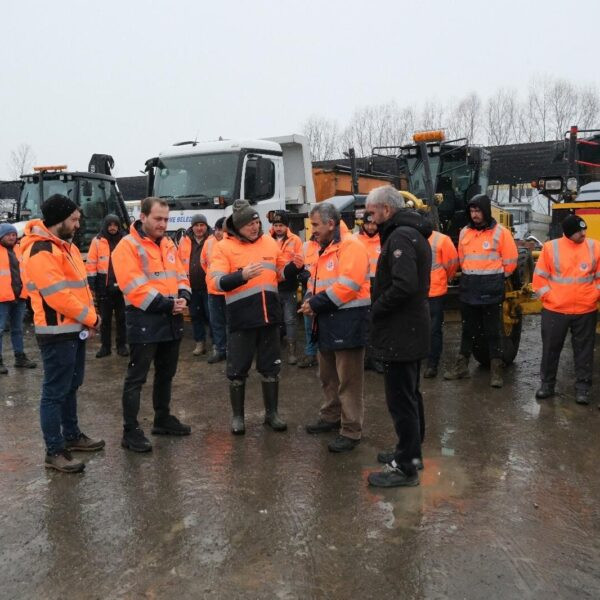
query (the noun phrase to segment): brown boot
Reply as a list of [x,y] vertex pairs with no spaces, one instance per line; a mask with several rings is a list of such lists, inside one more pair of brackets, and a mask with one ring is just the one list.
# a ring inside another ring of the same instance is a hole
[[85,468],[85,464],[74,459],[68,450],[64,449],[55,454],[47,454],[45,458],[45,467],[68,473],[77,473],[82,472]]
[[194,349],[192,353],[194,356],[198,356],[202,355],[206,353],[206,345],[204,341],[200,342],[197,342]]
[[490,386],[492,387],[499,388],[503,387],[503,379],[502,372],[504,365],[502,359],[492,359],[490,367],[491,371],[490,378]]
[[455,380],[469,377],[468,364],[469,358],[459,354],[453,367],[448,370],[444,373],[444,379],[449,380]]

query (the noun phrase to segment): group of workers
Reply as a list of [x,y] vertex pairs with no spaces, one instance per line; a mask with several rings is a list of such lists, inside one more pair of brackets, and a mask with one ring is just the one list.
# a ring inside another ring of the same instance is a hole
[[[368,194],[364,219],[358,234],[350,233],[332,203],[317,203],[310,212],[311,238],[304,243],[289,229],[289,214],[278,210],[271,218],[272,229],[265,234],[256,208],[243,199],[234,201],[231,216],[217,222],[212,231],[204,215],[196,215],[178,247],[166,233],[170,208],[163,199],[152,197],[142,200],[140,217],[125,234],[117,217],[108,216],[102,230],[91,245],[86,266],[71,239],[79,226],[80,210],[66,196],[54,195],[41,204],[43,219],[30,220],[16,251],[16,230],[10,224],[0,224],[0,332],[9,321],[16,367],[36,367],[23,353],[22,322],[26,294],[31,300],[36,335],[44,367],[40,415],[46,449],[45,466],[64,472],[81,472],[85,466],[71,452],[101,450],[105,441],[90,438],[78,428],[76,391],[83,382],[86,339],[100,332],[100,358],[111,353],[111,320],[115,312],[117,354],[130,356],[122,390],[123,426],[122,447],[140,453],[153,449],[138,421],[141,391],[153,362],[153,435],[186,436],[192,430],[171,413],[171,385],[176,372],[186,306],[192,321],[195,356],[206,352],[207,330],[214,342],[209,362],[225,360],[232,414],[231,433],[245,434],[245,384],[254,359],[262,380],[265,424],[278,433],[288,428],[279,413],[282,326],[286,335],[288,363],[296,364],[297,313],[303,315],[306,334],[304,366],[317,363],[324,399],[317,419],[306,427],[307,433],[339,432],[328,445],[330,452],[349,452],[361,442],[364,413],[364,365],[370,365],[383,373],[386,401],[398,438],[395,449],[378,453],[383,470],[369,474],[370,485],[385,487],[418,485],[425,428],[423,402],[419,386],[421,362],[427,360],[423,376],[429,378],[437,376],[442,347],[444,297],[459,266],[461,270],[459,293],[462,318],[461,350],[445,379],[468,378],[468,365],[475,337],[487,344],[491,366],[490,386],[502,388],[502,305],[506,280],[518,266],[518,251],[510,232],[492,218],[490,198],[480,193],[468,202],[468,224],[461,230],[457,250],[449,237],[433,229],[428,216],[406,207],[401,193],[385,185]],[[541,385],[535,396],[541,399],[553,396],[558,362],[567,331],[571,329],[576,373],[576,402],[588,404],[591,385],[597,300],[600,296],[600,243],[585,238],[585,221],[572,214],[563,221],[564,237],[545,243],[532,282],[543,303]],[[299,281],[305,290],[299,306],[297,300]],[[8,371],[0,362],[0,374]]]

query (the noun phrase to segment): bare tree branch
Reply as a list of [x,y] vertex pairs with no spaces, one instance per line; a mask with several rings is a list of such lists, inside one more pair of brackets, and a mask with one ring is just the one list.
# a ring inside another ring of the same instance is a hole
[[13,179],[18,179],[23,174],[31,171],[32,168],[35,161],[35,156],[30,145],[25,143],[21,143],[16,148],[11,151],[8,165],[9,171]]

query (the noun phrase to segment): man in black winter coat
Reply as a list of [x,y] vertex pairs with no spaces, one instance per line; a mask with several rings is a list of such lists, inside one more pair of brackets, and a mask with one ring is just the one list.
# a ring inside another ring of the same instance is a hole
[[420,361],[429,355],[430,321],[428,299],[431,265],[431,250],[427,239],[433,230],[426,218],[413,210],[406,209],[402,195],[389,185],[374,189],[368,196],[366,209],[378,225],[381,241],[381,252],[372,288],[371,329],[370,343],[372,356],[383,363],[386,400],[399,439],[395,451],[378,453],[378,461],[385,463],[383,470],[369,474],[369,484],[380,487],[413,486],[419,484],[417,469],[422,467],[421,444],[425,429],[423,403],[419,388]]

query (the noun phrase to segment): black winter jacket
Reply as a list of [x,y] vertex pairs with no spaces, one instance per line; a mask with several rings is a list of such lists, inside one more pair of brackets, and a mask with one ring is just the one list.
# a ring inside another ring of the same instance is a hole
[[396,362],[407,362],[423,359],[428,355],[430,342],[430,321],[428,297],[432,257],[428,238],[433,230],[426,218],[412,210],[402,209],[380,227],[381,251],[371,292],[372,299],[370,345],[373,358],[383,361]]

